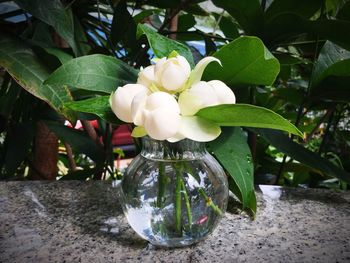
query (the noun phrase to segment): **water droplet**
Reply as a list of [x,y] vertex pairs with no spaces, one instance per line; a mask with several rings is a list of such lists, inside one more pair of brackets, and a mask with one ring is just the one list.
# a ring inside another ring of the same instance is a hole
[[246,157],[247,162],[250,163],[252,162],[252,158],[251,155],[248,154]]

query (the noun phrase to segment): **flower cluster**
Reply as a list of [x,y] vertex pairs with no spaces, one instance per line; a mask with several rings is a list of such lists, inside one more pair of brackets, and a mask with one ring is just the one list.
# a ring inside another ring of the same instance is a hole
[[148,135],[154,139],[159,140],[167,140],[171,142],[175,142],[187,138],[197,141],[211,141],[218,137],[221,131],[219,126],[194,115],[201,109],[210,106],[222,104],[234,104],[236,100],[233,92],[226,84],[218,80],[207,81],[200,81],[204,70],[208,64],[214,61],[221,64],[219,60],[213,57],[202,58],[192,71],[187,59],[173,51],[168,58],[164,57],[156,61],[155,65],[151,65],[143,69],[139,72],[138,79],[136,84],[128,84],[117,89],[110,97],[110,104],[113,111],[119,119],[125,122],[134,123],[136,126],[132,135],[137,137]]

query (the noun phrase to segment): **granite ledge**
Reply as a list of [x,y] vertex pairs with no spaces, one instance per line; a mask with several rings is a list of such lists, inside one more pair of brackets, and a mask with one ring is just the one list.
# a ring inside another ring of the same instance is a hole
[[318,189],[291,189],[272,186],[260,186],[257,193],[258,205],[258,215],[255,221],[250,220],[246,215],[227,212],[219,227],[208,239],[190,247],[178,249],[167,249],[157,248],[140,239],[127,224],[117,200],[117,190],[108,182],[91,182],[67,181],[65,182],[0,182],[0,262],[206,262],[350,262],[350,193]]

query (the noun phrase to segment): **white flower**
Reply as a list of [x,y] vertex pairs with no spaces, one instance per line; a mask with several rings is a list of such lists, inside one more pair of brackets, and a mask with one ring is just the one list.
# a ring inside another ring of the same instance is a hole
[[158,86],[163,88],[168,91],[172,92],[176,92],[182,89],[186,83],[189,77],[191,72],[191,68],[187,60],[182,56],[178,55],[169,59],[163,58],[157,61],[154,70],[155,77]]
[[143,123],[142,123],[149,136],[157,140],[164,140],[169,138],[175,135],[178,131],[180,124],[180,109],[178,104],[175,98],[171,95],[165,92],[155,92],[148,96],[145,101],[143,111],[142,110],[143,118],[142,116]]
[[118,87],[116,91],[115,92],[111,94],[109,102],[112,109],[112,110],[119,119],[125,122],[133,122],[133,120],[131,112],[131,105],[133,100],[136,95],[143,92],[148,93],[148,88],[140,84],[127,84],[122,87]]
[[153,83],[155,83],[155,79],[154,70],[155,66],[153,65],[149,66],[148,66],[140,71],[138,75],[137,83],[140,84],[141,84],[149,88],[152,84]]
[[182,116],[192,116],[196,114],[199,110],[206,107],[211,106],[222,104],[233,104],[237,101],[233,92],[226,84],[221,81],[217,80],[213,80],[208,82],[200,81],[191,86],[191,88],[181,93],[178,100]]

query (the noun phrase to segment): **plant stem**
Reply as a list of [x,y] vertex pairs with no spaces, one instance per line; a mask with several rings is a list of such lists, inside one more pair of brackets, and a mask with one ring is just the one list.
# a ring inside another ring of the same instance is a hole
[[181,233],[181,183],[182,179],[181,177],[181,173],[179,169],[175,169],[176,171],[176,177],[175,196],[175,223],[176,231],[179,233]]
[[163,203],[163,199],[165,191],[166,178],[165,175],[165,168],[164,163],[160,162],[159,165],[158,185],[157,205],[157,207],[161,208]]
[[181,179],[181,186],[183,194],[186,207],[186,210],[188,219],[188,223],[191,228],[192,222],[192,217],[191,208],[188,195],[187,192],[183,179]]
[[200,194],[205,200],[207,204],[207,206],[211,207],[214,211],[216,213],[219,215],[222,215],[223,214],[220,208],[216,205],[215,205],[210,197],[208,197],[203,188],[198,188],[198,190]]

